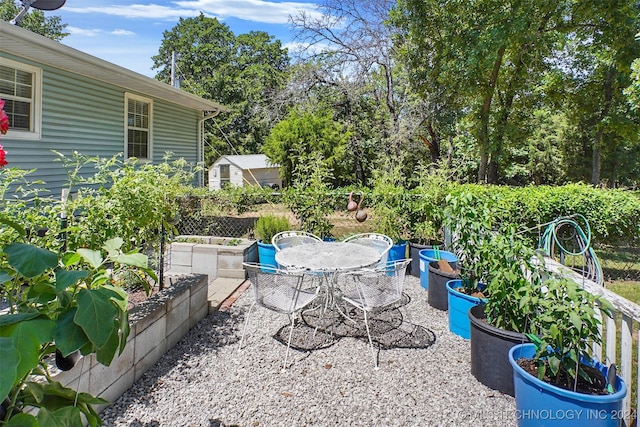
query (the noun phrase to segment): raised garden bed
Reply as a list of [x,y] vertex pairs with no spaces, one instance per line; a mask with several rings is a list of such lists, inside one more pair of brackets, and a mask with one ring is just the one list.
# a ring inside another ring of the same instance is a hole
[[220,277],[245,279],[245,272],[241,263],[246,262],[257,262],[258,258],[257,244],[255,240],[239,238],[183,235],[176,237],[174,242],[170,246],[168,252],[168,273],[173,274],[178,273],[207,274],[210,281]]

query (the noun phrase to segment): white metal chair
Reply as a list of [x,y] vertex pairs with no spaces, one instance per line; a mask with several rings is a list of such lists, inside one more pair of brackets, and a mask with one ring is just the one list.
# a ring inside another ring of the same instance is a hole
[[374,359],[375,368],[378,369],[378,362],[375,352],[369,326],[369,313],[389,306],[401,300],[404,287],[406,268],[411,259],[388,262],[384,267],[344,273],[340,279],[340,299],[354,307],[363,311],[364,320],[372,355]]
[[377,267],[383,267],[387,264],[388,254],[393,244],[393,240],[389,237],[385,235],[377,233],[360,233],[347,237],[344,242],[360,244],[374,248],[380,252],[381,257]]
[[272,237],[272,243],[275,247],[277,252],[281,250],[288,247],[295,246],[303,244],[314,243],[322,242],[322,239],[315,235],[311,233],[303,231],[296,231],[292,230],[278,233]]
[[273,311],[288,315],[291,321],[291,325],[287,345],[283,369],[287,367],[287,361],[296,315],[318,297],[318,289],[313,290],[302,289],[304,274],[300,272],[296,272],[280,270],[272,266],[256,263],[242,263],[246,270],[253,289],[254,301],[247,314],[239,348],[242,348],[252,310],[256,304]]

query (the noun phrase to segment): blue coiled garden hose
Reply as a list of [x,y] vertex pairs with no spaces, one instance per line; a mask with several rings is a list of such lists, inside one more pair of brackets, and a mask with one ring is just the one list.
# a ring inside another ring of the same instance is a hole
[[[562,260],[565,255],[576,256],[582,256],[584,260],[584,267],[581,272],[584,277],[601,285],[604,285],[603,272],[598,259],[591,245],[591,230],[587,220],[582,214],[575,214],[570,216],[560,217],[548,224],[541,237],[539,246],[548,255],[554,257],[555,245],[559,248]],[[575,234],[571,237],[575,238],[577,245],[580,250],[577,252],[569,251],[562,245],[561,240],[558,236],[558,232],[563,227],[571,227]],[[585,224],[586,233],[577,221],[572,218],[577,218]]]

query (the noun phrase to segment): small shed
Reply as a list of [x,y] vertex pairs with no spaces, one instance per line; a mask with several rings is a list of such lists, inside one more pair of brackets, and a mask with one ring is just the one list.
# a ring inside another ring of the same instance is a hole
[[269,187],[275,189],[281,188],[282,184],[279,174],[279,165],[271,163],[265,154],[253,154],[251,155],[228,155],[220,157],[210,168],[208,173],[209,179],[209,190],[216,190],[221,189],[228,185],[241,186],[254,186]]

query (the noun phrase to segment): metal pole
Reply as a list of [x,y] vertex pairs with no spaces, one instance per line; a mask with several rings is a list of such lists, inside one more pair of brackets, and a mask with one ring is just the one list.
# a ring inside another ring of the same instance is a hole
[[164,224],[161,224],[161,238],[160,245],[159,268],[159,290],[163,290],[164,272],[164,256],[165,236],[166,234]]
[[67,247],[67,228],[68,224],[66,210],[66,206],[68,198],[69,193],[69,189],[64,188],[61,192],[61,211],[60,215],[61,225],[61,231],[60,236],[62,243],[62,251],[66,253]]

